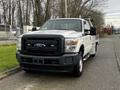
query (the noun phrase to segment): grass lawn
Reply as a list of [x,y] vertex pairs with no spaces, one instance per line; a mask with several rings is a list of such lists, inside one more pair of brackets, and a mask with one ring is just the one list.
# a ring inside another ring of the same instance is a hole
[[18,65],[16,58],[16,46],[14,45],[8,45],[4,46],[0,46],[0,72],[2,72],[9,69],[14,67]]

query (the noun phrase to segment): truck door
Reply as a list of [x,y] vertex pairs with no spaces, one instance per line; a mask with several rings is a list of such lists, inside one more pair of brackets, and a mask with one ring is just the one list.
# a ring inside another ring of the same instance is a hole
[[88,22],[89,21],[84,21],[83,24],[83,29],[84,27],[83,32],[84,32],[83,39],[84,44],[85,48],[84,55],[88,54],[90,51],[92,47],[91,37],[90,32],[90,26]]

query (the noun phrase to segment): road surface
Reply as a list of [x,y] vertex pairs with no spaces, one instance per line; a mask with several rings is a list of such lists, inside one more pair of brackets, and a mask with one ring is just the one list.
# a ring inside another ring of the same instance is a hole
[[4,79],[0,81],[0,90],[120,90],[120,74],[116,59],[115,54],[115,52],[112,38],[105,38],[100,40],[100,43],[99,47],[98,52],[95,58],[91,58],[87,61],[84,64],[84,71],[83,75],[79,78],[75,78],[69,75],[70,74],[58,73],[34,73],[28,74],[23,71],[22,71]]

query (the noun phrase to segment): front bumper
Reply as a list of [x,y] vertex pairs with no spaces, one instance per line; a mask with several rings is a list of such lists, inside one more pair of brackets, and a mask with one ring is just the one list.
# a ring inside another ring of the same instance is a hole
[[63,72],[72,71],[74,66],[75,65],[77,64],[79,59],[78,60],[79,56],[78,53],[70,54],[65,54],[61,56],[40,56],[24,55],[22,54],[18,51],[16,54],[17,59],[20,64],[20,65],[22,68],[23,69],[28,70],[43,71],[50,71]]

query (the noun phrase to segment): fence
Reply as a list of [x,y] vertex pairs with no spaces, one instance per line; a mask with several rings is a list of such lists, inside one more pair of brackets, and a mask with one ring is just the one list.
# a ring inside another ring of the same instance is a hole
[[0,31],[0,40],[15,40],[16,39],[16,35],[15,37],[14,34],[10,32]]

